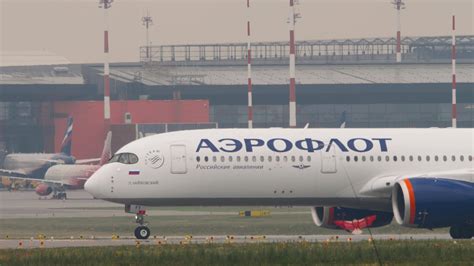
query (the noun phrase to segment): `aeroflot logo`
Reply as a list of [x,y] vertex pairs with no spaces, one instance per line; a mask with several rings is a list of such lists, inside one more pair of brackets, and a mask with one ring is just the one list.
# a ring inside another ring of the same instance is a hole
[[217,140],[213,141],[206,139],[201,139],[196,150],[198,152],[205,150],[216,152],[240,152],[243,148],[247,152],[252,152],[256,149],[265,147],[275,152],[287,152],[293,149],[297,149],[309,152],[322,151],[328,152],[333,149],[338,149],[343,152],[347,152],[351,151],[358,152],[367,152],[374,149],[383,152],[388,152],[388,143],[392,138],[353,138],[346,141],[335,138],[333,138],[326,142],[319,140],[308,138],[303,139],[293,142],[284,138],[274,138],[266,140],[255,138],[246,138],[242,140],[227,138]]

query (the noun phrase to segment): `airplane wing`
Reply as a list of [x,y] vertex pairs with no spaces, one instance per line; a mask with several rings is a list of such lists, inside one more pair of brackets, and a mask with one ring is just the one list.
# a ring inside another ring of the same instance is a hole
[[63,182],[59,180],[56,180],[40,179],[28,177],[15,177],[9,176],[10,179],[16,180],[33,181],[43,183],[59,185],[68,185],[68,183]]
[[101,158],[94,158],[92,159],[88,159],[76,160],[75,164],[98,164],[100,162]]
[[60,160],[46,159],[37,159],[40,161],[47,162],[55,164],[64,164],[65,162],[64,160]]
[[25,172],[17,170],[12,170],[0,169],[0,176],[13,177],[22,177],[26,178],[28,177]]
[[392,189],[396,182],[400,180],[406,179],[417,178],[439,178],[464,181],[469,181],[474,180],[474,169],[470,168],[468,169],[461,169],[453,171],[438,172],[416,173],[408,173],[404,174],[394,175],[375,177],[365,184],[359,192],[361,196],[362,195],[369,196],[388,197],[391,195]]

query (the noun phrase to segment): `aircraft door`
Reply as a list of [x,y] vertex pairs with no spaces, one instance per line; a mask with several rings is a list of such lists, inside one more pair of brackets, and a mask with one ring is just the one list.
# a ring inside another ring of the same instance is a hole
[[321,173],[328,174],[337,172],[336,157],[336,149],[330,149],[329,151],[321,150]]
[[172,145],[170,146],[171,154],[171,173],[174,174],[183,174],[187,173],[187,167],[186,163],[187,159],[186,152],[186,146],[184,145]]

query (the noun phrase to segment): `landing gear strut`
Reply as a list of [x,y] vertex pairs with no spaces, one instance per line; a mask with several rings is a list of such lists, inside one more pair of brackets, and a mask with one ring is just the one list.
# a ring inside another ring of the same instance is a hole
[[62,187],[60,188],[56,188],[53,190],[53,194],[52,199],[66,200],[67,199],[67,195],[66,190]]
[[463,224],[465,225],[455,225],[451,226],[450,230],[450,234],[453,239],[471,239],[474,235],[474,226],[470,225],[472,226],[467,225]]
[[145,221],[146,211],[143,207],[144,206],[134,205],[126,205],[124,210],[128,213],[135,213],[135,222],[140,225],[134,230],[134,234],[137,239],[148,239],[151,233],[149,228],[147,226],[147,222]]

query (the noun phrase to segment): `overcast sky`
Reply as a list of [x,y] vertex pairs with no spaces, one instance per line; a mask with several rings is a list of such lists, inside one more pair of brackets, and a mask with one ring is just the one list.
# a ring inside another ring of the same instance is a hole
[[[150,34],[153,44],[215,43],[232,42],[246,42],[246,0],[115,0],[110,11],[110,49],[112,61],[139,61],[138,47],[145,42],[145,31],[140,19],[148,10],[154,21]],[[0,35],[2,52],[21,51],[49,51],[65,57],[74,63],[102,61],[103,10],[98,8],[98,0],[0,0],[1,20]],[[298,9],[303,17],[297,21],[296,32],[296,40],[372,37],[387,37],[395,35],[396,21],[396,12],[389,0],[301,0]],[[402,35],[419,36],[450,35],[451,15],[457,14],[457,29],[459,34],[474,34],[474,21],[473,16],[474,0],[405,0],[407,8],[402,11]],[[251,0],[252,10],[252,38],[256,41],[284,41],[288,39],[288,0]]]

